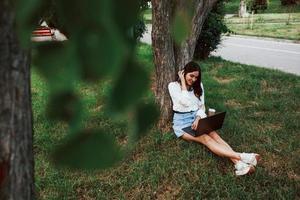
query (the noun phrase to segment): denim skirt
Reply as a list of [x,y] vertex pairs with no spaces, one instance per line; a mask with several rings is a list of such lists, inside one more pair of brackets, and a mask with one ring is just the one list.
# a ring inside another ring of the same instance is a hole
[[193,112],[185,113],[174,113],[173,118],[173,129],[175,134],[178,138],[182,136],[184,133],[184,131],[182,129],[186,127],[191,126],[194,121],[195,120],[197,111],[191,111]]

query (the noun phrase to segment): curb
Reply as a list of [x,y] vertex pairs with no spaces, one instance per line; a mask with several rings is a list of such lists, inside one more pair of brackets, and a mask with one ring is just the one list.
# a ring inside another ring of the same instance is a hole
[[256,36],[244,35],[228,34],[230,35],[225,35],[222,37],[226,36],[224,37],[235,37],[242,38],[251,39],[251,38],[253,39],[264,40],[268,41],[283,42],[287,43],[300,44],[300,40],[292,40],[277,38],[264,37]]

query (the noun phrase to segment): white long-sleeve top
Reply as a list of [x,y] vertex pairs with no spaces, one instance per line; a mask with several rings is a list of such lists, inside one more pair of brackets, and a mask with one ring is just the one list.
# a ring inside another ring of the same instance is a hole
[[204,118],[208,115],[205,114],[204,93],[204,90],[203,85],[201,82],[202,94],[200,98],[200,99],[196,96],[195,95],[193,89],[192,91],[182,90],[181,87],[180,83],[176,81],[177,82],[173,82],[169,83],[168,88],[172,101],[173,105],[173,109],[174,111],[183,112],[187,112],[194,111],[198,110],[196,114],[198,116],[200,116],[200,118]]

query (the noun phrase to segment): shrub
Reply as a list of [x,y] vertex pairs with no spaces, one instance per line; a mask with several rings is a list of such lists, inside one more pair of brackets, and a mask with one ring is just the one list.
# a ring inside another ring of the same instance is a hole
[[255,14],[256,13],[260,10],[263,11],[267,9],[268,5],[268,0],[251,0],[247,2],[247,7],[249,7],[249,9],[252,13],[253,10]]
[[284,6],[294,6],[298,4],[299,0],[281,0],[281,5]]
[[[58,0],[51,0],[47,3],[45,3],[46,7],[46,8],[43,9],[43,13],[41,13],[41,19],[47,22],[47,24],[51,27],[57,28],[62,32],[67,35],[68,35],[67,31],[65,28],[65,21],[58,18],[57,13],[57,8],[56,1]],[[149,0],[140,0],[140,15],[138,20],[133,28],[133,37],[136,39],[141,38],[144,32],[145,32],[146,28],[143,17],[142,13],[147,9],[148,9],[149,5],[148,4]]]
[[148,9],[149,7],[149,3],[148,5],[149,0],[140,0],[140,14],[139,19],[134,27],[133,31],[133,35],[135,39],[138,39],[142,37],[144,32],[145,32],[146,29],[145,20],[143,16],[144,11]]

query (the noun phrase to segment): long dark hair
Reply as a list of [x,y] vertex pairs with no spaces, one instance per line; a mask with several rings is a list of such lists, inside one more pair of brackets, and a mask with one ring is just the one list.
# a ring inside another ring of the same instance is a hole
[[203,92],[201,86],[201,69],[200,67],[196,62],[192,61],[188,63],[187,63],[184,68],[184,76],[185,78],[186,74],[191,72],[198,71],[199,73],[199,75],[197,79],[193,84],[191,87],[193,90],[195,95],[199,98],[201,97],[199,96],[201,96]]

